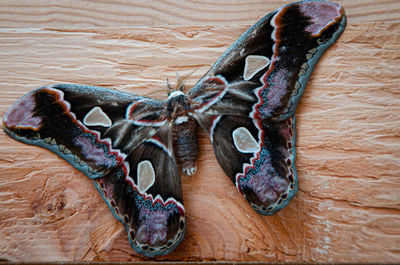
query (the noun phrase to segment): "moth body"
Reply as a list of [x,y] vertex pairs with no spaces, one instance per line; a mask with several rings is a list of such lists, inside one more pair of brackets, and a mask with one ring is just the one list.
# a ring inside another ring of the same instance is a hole
[[167,100],[167,112],[168,120],[170,120],[172,128],[174,154],[177,161],[177,164],[181,166],[182,170],[186,175],[190,175],[194,174],[197,168],[196,165],[199,150],[198,145],[198,141],[197,130],[198,126],[196,120],[189,116],[188,113],[190,106],[187,96],[183,92],[176,90],[171,92]]

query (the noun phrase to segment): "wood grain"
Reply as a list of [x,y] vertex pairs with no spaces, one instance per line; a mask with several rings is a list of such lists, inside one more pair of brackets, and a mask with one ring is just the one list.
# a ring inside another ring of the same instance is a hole
[[[2,0],[0,4],[0,27],[7,28],[21,28],[64,27],[68,28],[85,27],[127,27],[173,25],[235,25],[252,24],[271,11],[293,1],[281,0],[264,1],[258,0],[231,0],[227,1],[209,0],[205,1],[189,0],[163,0],[143,1],[137,0],[127,1],[121,0],[83,1],[65,0],[54,2],[43,0],[32,1],[28,0]],[[359,22],[400,21],[400,2],[396,0],[338,0],[337,2],[344,6],[349,17],[349,23]]]
[[[192,261],[240,261],[396,262],[400,261],[400,124],[398,117],[400,110],[400,22],[384,23],[350,24],[343,35],[321,60],[310,81],[297,113],[298,128],[297,160],[300,188],[299,192],[288,207],[270,218],[256,214],[224,174],[215,159],[209,139],[201,132],[199,170],[194,176],[182,178],[188,227],[185,239],[175,252],[157,260]],[[186,26],[188,27],[37,29],[0,29],[0,115],[23,94],[46,84],[65,83],[78,83],[109,87],[142,95],[166,98],[165,77],[173,81],[176,72],[184,75],[196,70],[185,82],[189,88],[247,27],[243,26]],[[14,261],[143,261],[130,247],[122,225],[116,221],[88,178],[60,158],[46,150],[16,142],[0,131],[0,259]]]

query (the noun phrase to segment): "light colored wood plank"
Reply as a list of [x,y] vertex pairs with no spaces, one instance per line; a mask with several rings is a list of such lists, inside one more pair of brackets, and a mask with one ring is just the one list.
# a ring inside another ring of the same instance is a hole
[[[143,1],[139,0],[127,1],[119,0],[85,1],[64,0],[55,2],[44,0],[31,1],[27,0],[2,0],[0,4],[0,27],[7,28],[23,28],[64,27],[68,28],[77,27],[127,27],[173,25],[229,25],[252,24],[265,15],[279,7],[293,1],[281,0],[266,1],[254,0],[240,0],[220,1],[216,0],[198,1],[176,0],[178,1],[165,0]],[[337,2],[344,6],[351,22],[400,21],[400,2],[396,0],[343,0]]]
[[[175,252],[158,260],[203,261],[274,261],[396,262],[400,261],[400,124],[398,117],[400,110],[400,23],[350,24],[344,34],[322,59],[315,71],[297,113],[298,128],[297,159],[300,190],[288,207],[271,217],[261,216],[254,212],[223,173],[216,161],[209,140],[201,133],[201,154],[196,175],[182,178],[188,227],[185,239]],[[73,30],[0,29],[0,115],[21,96],[33,89],[47,84],[62,83],[78,83],[109,87],[120,90],[162,98],[166,98],[165,77],[174,80],[176,71],[182,75],[198,70],[185,81],[189,88],[246,28],[245,26],[217,26],[197,27],[184,27],[77,29]],[[141,261],[130,247],[122,225],[116,221],[88,179],[60,158],[46,150],[16,142],[0,131],[0,259],[19,261]]]

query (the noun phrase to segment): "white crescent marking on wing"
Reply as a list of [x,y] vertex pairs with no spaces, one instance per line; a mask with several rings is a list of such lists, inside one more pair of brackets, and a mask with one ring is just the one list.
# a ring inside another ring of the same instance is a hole
[[150,161],[146,160],[144,160],[139,163],[137,167],[138,188],[140,192],[145,192],[154,184],[155,180],[155,174],[154,169]]
[[243,76],[243,79],[247,81],[249,80],[261,70],[268,66],[270,63],[270,61],[267,57],[258,55],[248,55],[245,60],[245,64]]
[[233,131],[232,135],[235,147],[237,148],[237,150],[243,153],[254,153],[258,151],[259,149],[259,145],[252,135],[251,134],[245,127],[239,127]]
[[83,123],[87,126],[98,126],[109,127],[112,125],[112,121],[110,119],[103,111],[100,107],[96,106],[89,111],[84,118]]

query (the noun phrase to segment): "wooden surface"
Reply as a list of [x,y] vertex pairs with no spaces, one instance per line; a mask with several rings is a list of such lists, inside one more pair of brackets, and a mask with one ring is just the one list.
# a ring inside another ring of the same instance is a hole
[[[127,1],[123,0],[80,1],[66,0],[60,0],[56,2],[50,2],[46,0],[1,0],[0,5],[0,27],[14,28],[51,27],[122,27],[145,26],[178,25],[226,25],[253,24],[266,14],[292,1],[286,0],[271,0],[267,1],[257,0],[205,0],[201,1],[195,0],[154,0],[150,1],[134,0]],[[345,7],[351,23],[358,22],[385,21],[398,21],[400,17],[400,5],[398,0],[338,0],[337,2]]]
[[[344,34],[322,59],[312,76],[297,113],[297,164],[299,179],[299,192],[288,207],[270,218],[256,214],[224,174],[217,163],[209,140],[201,133],[201,154],[198,164],[199,171],[193,176],[183,178],[184,201],[187,212],[187,233],[185,239],[175,252],[157,260],[196,261],[245,261],[400,262],[400,86],[400,25],[397,1],[377,2],[356,0],[339,2],[345,6],[350,22]],[[242,13],[239,2],[232,1],[232,13],[220,11],[225,19],[217,20],[213,14],[208,21],[195,11],[197,20],[181,14],[191,6],[204,5],[215,12],[211,0],[209,4],[175,5],[166,1],[154,2],[147,10],[165,3],[171,8],[159,7],[161,13],[179,13],[179,19],[169,17],[166,22],[143,11],[143,23],[167,24],[212,24],[214,26],[114,27],[135,22],[141,16],[118,16],[110,21],[100,15],[101,11],[118,14],[127,4],[101,2],[103,9],[91,2],[61,2],[55,7],[40,1],[26,14],[31,6],[20,1],[2,1],[0,37],[0,116],[23,94],[46,84],[77,83],[108,87],[143,95],[166,98],[165,77],[173,81],[177,72],[184,75],[196,70],[184,83],[190,88],[195,82],[237,37],[247,29],[247,25],[229,26],[230,14],[242,25],[260,15],[254,1],[242,8],[244,20],[237,19]],[[122,225],[116,221],[88,178],[60,158],[46,150],[16,142],[0,131],[0,260],[21,261],[142,261],[130,247]],[[86,11],[76,10],[71,3],[88,6]],[[282,2],[276,1],[266,11],[280,6]],[[113,27],[90,28],[94,25]],[[357,23],[370,20],[377,23]]]

